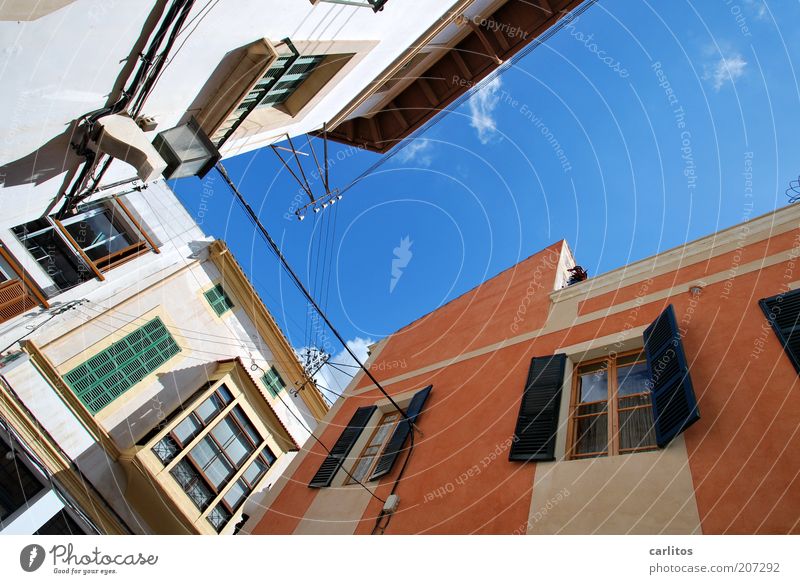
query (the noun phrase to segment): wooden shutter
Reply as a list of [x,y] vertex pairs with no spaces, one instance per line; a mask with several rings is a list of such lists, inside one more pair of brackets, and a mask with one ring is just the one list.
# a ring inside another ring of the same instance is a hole
[[309,484],[309,487],[319,488],[329,486],[334,477],[367,424],[370,418],[378,407],[372,406],[358,407],[347,426],[343,431]]
[[558,354],[544,357],[536,357],[532,359],[527,382],[523,395],[509,457],[510,461],[551,461],[555,459],[555,448],[562,388],[566,361],[566,355]]
[[671,440],[699,419],[699,412],[673,307],[670,304],[644,332],[644,342],[650,378],[649,383],[651,391],[652,406],[657,445],[661,448],[665,447]]
[[29,310],[37,306],[38,302],[27,292],[22,282],[17,279],[0,282],[0,322],[4,322]]
[[406,415],[409,419],[402,419],[398,424],[391,438],[383,451],[369,480],[374,480],[384,476],[390,472],[409,435],[412,431],[411,424],[415,423],[416,420],[420,414],[431,390],[433,386],[428,386],[415,394],[412,398],[406,410]]
[[796,290],[758,301],[761,307],[783,347],[787,355],[796,369],[800,374],[800,290]]
[[155,318],[64,375],[64,379],[77,396],[92,413],[96,413],[135,385],[181,350],[160,319]]

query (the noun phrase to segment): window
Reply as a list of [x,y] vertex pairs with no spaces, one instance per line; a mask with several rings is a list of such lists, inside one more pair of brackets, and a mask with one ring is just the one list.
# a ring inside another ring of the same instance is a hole
[[[171,475],[198,509],[202,512],[209,510],[215,500],[220,499],[208,512],[207,519],[217,532],[221,531],[239,507],[252,492],[274,462],[276,458],[247,416],[241,406],[236,404],[229,408],[235,401],[227,387],[223,383],[157,442],[152,447],[153,452],[163,464],[167,465],[176,460],[170,471]],[[258,456],[252,458],[259,449]]]
[[355,484],[357,481],[362,482],[369,476],[386,445],[394,429],[401,417],[399,412],[396,411],[386,414],[382,417],[369,441],[361,453],[352,470],[345,484]]
[[262,381],[272,397],[277,397],[280,391],[285,390],[286,385],[282,378],[274,366],[273,366],[262,376]]
[[52,280],[59,291],[64,291],[91,279],[99,273],[117,266],[148,251],[148,242],[140,238],[127,228],[117,209],[121,209],[124,214],[129,215],[120,202],[119,206],[108,206],[103,203],[94,204],[89,209],[60,221],[45,217],[15,227],[11,230]]
[[[367,477],[369,481],[376,480],[390,473],[417,421],[432,390],[432,386],[428,386],[412,395],[404,414],[395,410],[383,415],[380,419],[350,474],[361,482]],[[308,486],[312,488],[322,488],[330,486],[342,465],[377,410],[376,405],[358,407],[323,461]],[[348,484],[354,482],[353,477],[347,476]]]
[[15,235],[26,248],[33,258],[44,270],[59,290],[64,291],[93,278],[94,274],[85,262],[76,255],[52,223],[46,218],[41,218],[11,229]]
[[613,356],[582,363],[575,368],[571,412],[571,427],[570,458],[586,458],[629,453],[654,449],[656,444],[648,368],[645,353],[638,351],[630,354]]
[[42,491],[43,487],[41,482],[26,465],[20,457],[0,437],[0,525],[20,508],[27,505],[29,501]]
[[218,284],[203,294],[218,316],[220,316],[233,308],[234,304],[223,288],[222,284]]
[[113,209],[101,205],[61,221],[63,227],[74,242],[94,264],[101,271],[108,268],[124,259],[141,252],[146,249],[146,243],[135,238],[128,233]]
[[213,133],[210,141],[219,148],[235,131],[244,120],[257,108],[275,107],[285,103],[300,86],[315,70],[327,55],[300,56],[296,54],[279,56],[265,73],[255,84],[239,104]]
[[180,348],[164,325],[160,318],[155,318],[64,375],[64,379],[77,396],[92,413],[96,413],[127,391],[179,352]]
[[[323,60],[326,55],[299,56],[294,62],[289,69],[285,71],[287,64],[292,56],[280,56],[251,91],[251,95],[257,94],[262,88],[273,85],[260,101],[257,107],[273,107],[286,101],[292,94],[314,71]],[[248,96],[243,105],[252,97]]]

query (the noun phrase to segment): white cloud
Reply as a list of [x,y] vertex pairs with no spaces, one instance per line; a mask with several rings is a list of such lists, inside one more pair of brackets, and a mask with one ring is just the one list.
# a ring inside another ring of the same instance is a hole
[[[326,365],[321,368],[314,376],[316,382],[324,387],[319,388],[331,402],[335,402],[339,396],[326,390],[331,390],[337,394],[342,394],[353,377],[359,370],[349,353],[343,348],[339,353],[331,357],[330,361],[336,364],[336,368]],[[369,338],[356,337],[355,339],[347,341],[348,346],[355,354],[362,363],[368,358],[367,348],[376,341]]]
[[419,166],[427,167],[431,165],[433,159],[432,152],[433,143],[426,139],[418,139],[406,145],[400,150],[396,156],[397,160],[404,164],[414,163]]
[[496,76],[487,83],[479,88],[470,98],[468,102],[471,118],[470,125],[477,130],[479,140],[483,144],[488,144],[497,132],[496,121],[494,116],[494,112],[500,101],[500,93],[501,83],[500,78]]
[[747,62],[738,54],[732,54],[729,56],[722,56],[715,64],[706,67],[704,78],[713,82],[713,87],[718,92],[728,80],[733,84],[738,79],[744,75]]

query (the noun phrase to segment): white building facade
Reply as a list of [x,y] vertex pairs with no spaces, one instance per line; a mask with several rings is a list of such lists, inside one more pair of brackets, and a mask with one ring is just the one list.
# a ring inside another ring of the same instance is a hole
[[0,230],[5,270],[24,286],[43,302],[15,315],[7,312],[0,326],[2,400],[0,430],[5,467],[0,490],[3,533],[51,533],[54,526],[108,533],[229,533],[247,512],[247,501],[270,487],[328,410],[323,398],[300,365],[292,349],[223,242],[206,237],[162,180],[145,189],[87,203],[70,221],[36,220],[28,227]]

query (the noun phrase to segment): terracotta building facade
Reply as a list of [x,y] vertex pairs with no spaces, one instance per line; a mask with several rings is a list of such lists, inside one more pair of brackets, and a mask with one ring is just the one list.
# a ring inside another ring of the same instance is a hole
[[798,398],[800,286],[800,206],[789,206],[663,253],[569,286],[569,271],[576,263],[566,242],[555,243],[382,340],[373,348],[368,365],[391,401],[363,373],[357,376],[317,430],[319,442],[310,439],[243,529],[252,533],[459,534],[623,534],[627,533],[710,534],[797,533],[800,529],[800,451],[793,447],[800,427],[800,402]]

